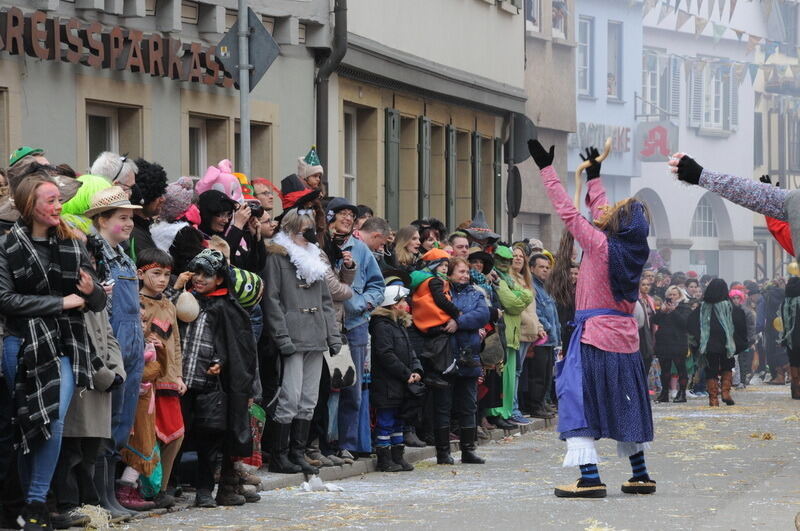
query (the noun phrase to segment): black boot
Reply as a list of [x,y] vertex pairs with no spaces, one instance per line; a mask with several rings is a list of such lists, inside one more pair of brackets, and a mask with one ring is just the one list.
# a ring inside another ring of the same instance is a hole
[[434,432],[435,440],[437,464],[453,465],[454,461],[450,452],[450,438],[449,440],[450,432],[449,427],[445,427],[441,428],[436,428]]
[[401,467],[401,471],[414,471],[414,466],[407,462],[404,458],[405,445],[400,444],[398,445],[391,445],[391,455],[392,461]]
[[[121,510],[117,509],[117,502],[114,488],[109,489],[107,485],[108,478],[107,467],[107,458],[101,454],[96,460],[93,479],[98,496],[100,506],[111,514],[111,523],[117,523],[129,520],[132,516],[130,512],[120,507]],[[113,504],[108,498],[109,494],[114,497]]]
[[106,477],[106,499],[109,506],[113,508],[112,517],[116,513],[123,520],[129,520],[134,515],[122,506],[119,502],[116,495],[116,469],[117,457],[113,456],[100,457],[104,460],[104,469]]
[[291,424],[291,434],[289,454],[288,457],[290,461],[301,468],[303,473],[309,475],[314,475],[319,474],[319,469],[309,464],[305,458],[305,452],[307,445],[307,440],[310,428],[310,420],[306,420],[294,419]]
[[288,458],[291,424],[282,424],[270,419],[268,422],[267,433],[269,443],[270,455],[268,470],[272,472],[286,474],[293,474],[302,472],[302,468],[291,462]]
[[466,428],[462,427],[460,435],[461,462],[467,464],[484,464],[486,461],[475,453],[476,446],[477,428],[475,427]]
[[384,446],[382,447],[376,447],[377,462],[376,469],[382,472],[397,472],[402,471],[402,466],[396,463],[392,460],[391,447]]
[[22,513],[22,518],[24,521],[24,530],[35,531],[47,531],[52,529],[51,524],[48,507],[44,502],[30,502],[24,506]]
[[666,403],[670,402],[670,396],[669,398],[670,391],[668,387],[662,385],[662,389],[659,395],[656,399],[657,404],[658,403]]
[[425,447],[426,443],[418,437],[414,428],[412,427],[407,427],[404,431],[403,435],[404,437],[405,445],[409,447]]

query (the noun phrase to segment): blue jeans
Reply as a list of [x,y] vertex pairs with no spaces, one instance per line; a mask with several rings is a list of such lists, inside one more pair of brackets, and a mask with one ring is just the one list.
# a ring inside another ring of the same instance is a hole
[[369,336],[368,331],[368,323],[364,323],[347,332],[347,338],[356,373],[356,383],[352,386],[342,389],[339,394],[338,427],[339,441],[339,448],[344,450],[357,451],[359,439],[359,412],[361,407],[363,374]]
[[519,350],[517,352],[517,361],[513,401],[513,407],[512,416],[522,417],[522,414],[519,408],[519,383],[520,377],[523,371],[524,361],[525,361],[527,352],[532,342],[521,342]]
[[8,385],[9,389],[13,395],[15,387],[15,378],[17,370],[17,366],[18,354],[21,348],[22,338],[14,336],[6,336],[3,340],[3,344],[2,367],[4,376]]
[[402,419],[399,414],[399,408],[396,407],[392,408],[379,408],[376,410],[375,447],[387,447],[391,445],[400,445],[404,443],[403,430],[404,424]]

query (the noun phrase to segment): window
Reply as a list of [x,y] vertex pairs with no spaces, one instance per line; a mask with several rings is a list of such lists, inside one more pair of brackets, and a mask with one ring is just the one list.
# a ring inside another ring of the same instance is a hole
[[[272,170],[271,166],[272,156],[271,130],[269,124],[255,122],[251,120],[250,127],[250,173],[247,175],[249,179],[260,178],[272,179]],[[234,134],[234,166],[239,173],[243,170],[242,164],[243,160],[241,150],[241,145],[240,122],[236,119]]]
[[623,26],[621,22],[609,22],[608,26],[607,67],[607,95],[609,99],[621,100],[623,95],[622,86],[622,57],[623,35]]
[[205,171],[208,166],[207,161],[207,138],[206,121],[196,117],[192,117],[189,121],[189,174],[192,176],[201,176]]
[[555,38],[566,39],[567,30],[566,26],[566,22],[568,14],[567,9],[566,2],[559,0],[553,0],[552,5],[552,37]]
[[681,94],[680,89],[681,63],[679,58],[666,55],[665,51],[652,48],[645,48],[643,52],[642,74],[641,103],[639,111],[640,115],[648,118],[665,119],[679,116]]
[[784,35],[783,42],[794,47],[798,44],[798,6],[796,3],[783,2],[776,4],[779,8],[779,14],[783,23]]
[[86,104],[87,120],[87,133],[88,159],[90,163],[96,159],[99,154],[105,151],[109,151],[119,153],[119,116],[116,108],[109,106],[94,104]]
[[183,0],[181,4],[181,22],[189,24],[197,24],[199,15],[199,7],[198,2],[194,1],[187,0]]
[[306,42],[306,36],[307,28],[306,24],[299,24],[298,35],[298,43],[301,44],[305,44]]
[[719,273],[719,251],[715,250],[690,250],[689,254],[690,268],[695,271],[700,275],[708,274],[717,276]]
[[692,220],[692,224],[690,234],[691,237],[717,237],[717,229],[712,206],[704,196],[699,202],[697,206]]
[[738,111],[739,103],[738,92],[739,88],[738,84],[732,81],[732,66],[724,63],[706,65],[702,70],[696,70],[694,66],[690,72],[689,126],[698,128],[698,133],[715,135],[732,133],[738,129]]
[[344,112],[344,196],[353,203],[357,204],[357,183],[356,179],[357,171],[357,121],[356,110],[351,107],[345,107]]
[[660,76],[659,65],[660,61],[657,51],[645,48],[643,52],[642,79],[642,100],[641,114],[648,116],[656,115],[659,113],[660,93]]
[[[764,159],[763,146],[764,142],[763,135],[763,121],[762,123],[763,115],[759,112],[755,112],[754,117],[754,166],[760,166],[764,164]],[[796,151],[793,150],[789,153],[796,152]]]
[[527,31],[536,33],[541,31],[541,0],[526,0],[525,5],[526,29]]
[[579,20],[578,25],[577,69],[577,89],[579,95],[588,96],[594,96],[593,83],[593,56],[594,52],[593,39],[594,19],[582,16]]
[[711,129],[722,129],[723,123],[723,94],[725,89],[722,75],[718,69],[710,77],[710,82],[706,87],[703,104],[703,109],[704,113],[703,117],[704,127]]
[[148,16],[154,16],[156,13],[157,1],[155,0],[145,0],[145,14]]

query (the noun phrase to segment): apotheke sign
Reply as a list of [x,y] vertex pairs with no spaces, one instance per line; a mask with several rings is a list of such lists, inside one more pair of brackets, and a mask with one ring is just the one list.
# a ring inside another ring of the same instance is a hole
[[180,40],[156,34],[144,35],[142,31],[113,26],[105,29],[99,22],[85,23],[75,18],[48,17],[45,12],[35,11],[26,15],[16,6],[0,12],[0,50],[12,55],[25,55],[43,60],[60,61],[102,69],[128,71],[190,82],[229,87],[233,86],[232,78],[216,60],[216,46],[204,46],[198,43],[184,43]]

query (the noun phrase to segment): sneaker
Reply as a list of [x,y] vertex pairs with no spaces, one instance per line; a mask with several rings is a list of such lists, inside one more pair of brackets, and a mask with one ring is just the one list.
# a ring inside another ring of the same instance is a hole
[[691,390],[687,390],[686,393],[687,398],[695,399],[700,397],[692,391]]
[[531,421],[530,420],[518,415],[514,415],[508,419],[509,422],[513,424],[521,426],[526,425],[530,425]]
[[353,464],[357,458],[352,455],[348,450],[344,449],[342,449],[339,453],[339,457],[347,464]]
[[161,491],[151,500],[155,504],[155,508],[164,508],[168,509],[174,506],[176,502],[174,497],[170,495],[165,491]]
[[73,508],[73,509],[60,513],[51,513],[50,518],[52,527],[55,529],[67,529],[71,527],[82,527],[86,526],[90,523],[91,519],[89,516],[79,510],[79,508]]

